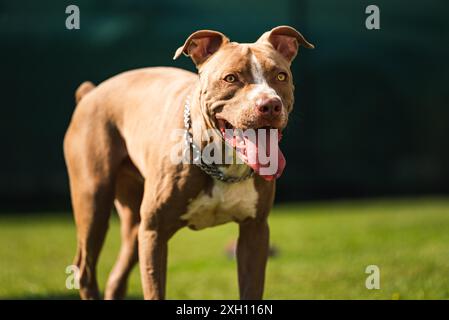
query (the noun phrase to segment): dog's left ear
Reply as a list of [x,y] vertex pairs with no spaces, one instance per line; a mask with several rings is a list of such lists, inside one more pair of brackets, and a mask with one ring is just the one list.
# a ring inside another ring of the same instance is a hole
[[303,36],[300,32],[293,28],[288,26],[279,26],[265,33],[259,38],[257,42],[267,42],[271,44],[273,48],[277,51],[286,59],[290,62],[296,57],[298,50],[301,45],[306,48],[311,49],[315,48],[313,44],[309,43]]
[[173,58],[174,59],[178,58],[182,53],[187,56],[190,56],[194,63],[198,67],[204,62],[222,46],[222,44],[229,42],[229,39],[223,34],[219,32],[210,30],[201,30],[193,33],[188,37],[183,46],[179,47],[176,52]]

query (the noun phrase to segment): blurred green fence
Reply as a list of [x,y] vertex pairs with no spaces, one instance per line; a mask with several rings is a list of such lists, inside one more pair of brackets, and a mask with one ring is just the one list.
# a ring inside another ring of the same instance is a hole
[[[365,28],[365,7],[372,2],[343,0],[285,1],[142,1],[24,1],[2,0],[0,4],[0,27],[2,91],[0,114],[1,123],[0,192],[1,207],[68,206],[68,187],[62,153],[62,140],[74,106],[73,93],[83,80],[98,82],[125,70],[148,66],[166,65],[194,69],[189,59],[172,60],[174,51],[192,31],[205,28],[220,30],[237,42],[250,42],[275,25],[289,24],[301,31],[317,48],[312,51],[301,51],[293,66],[296,83],[296,108],[282,144],[287,158],[286,174],[279,180],[278,201],[333,197],[346,197],[449,192],[449,22],[447,18],[449,3],[442,1],[375,1],[381,11],[381,30],[369,31]],[[81,12],[81,29],[68,31],[65,27],[65,7],[70,4],[78,5]]]

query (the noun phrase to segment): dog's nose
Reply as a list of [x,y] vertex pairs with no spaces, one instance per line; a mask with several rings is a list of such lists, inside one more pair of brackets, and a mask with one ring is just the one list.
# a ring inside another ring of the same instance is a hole
[[281,113],[282,107],[282,103],[280,99],[278,98],[264,98],[266,99],[261,99],[256,102],[256,108],[258,113],[263,116],[268,117],[273,116],[277,116]]

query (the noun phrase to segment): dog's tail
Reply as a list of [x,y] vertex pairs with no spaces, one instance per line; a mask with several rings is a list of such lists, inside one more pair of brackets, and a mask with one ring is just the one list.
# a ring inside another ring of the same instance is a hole
[[93,83],[89,81],[85,81],[78,87],[75,93],[75,98],[77,105],[85,95],[91,91],[96,87]]

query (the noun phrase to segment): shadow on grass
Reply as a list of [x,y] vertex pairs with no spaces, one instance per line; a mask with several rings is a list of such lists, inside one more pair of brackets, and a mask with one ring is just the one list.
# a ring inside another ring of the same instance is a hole
[[[27,294],[19,296],[1,297],[0,300],[80,300],[78,293],[69,294],[61,293],[52,293],[50,294],[35,294],[27,295]],[[140,296],[136,295],[131,295],[126,297],[126,300],[140,300],[144,299]]]

